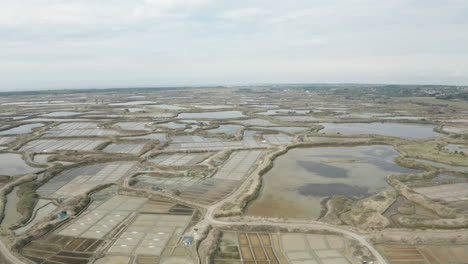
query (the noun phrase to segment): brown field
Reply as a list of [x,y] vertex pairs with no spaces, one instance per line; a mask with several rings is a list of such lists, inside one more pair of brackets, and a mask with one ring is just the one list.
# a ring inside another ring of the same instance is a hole
[[268,258],[268,259],[272,260],[276,260],[276,257],[274,252],[272,248],[270,247],[266,247],[264,248],[267,254]]
[[[220,250],[215,259],[215,263],[220,264],[231,264],[226,261],[240,261],[244,264],[248,263],[257,264],[280,264],[276,256],[282,257],[281,263],[286,264],[288,263],[286,259],[281,253],[277,253],[276,249],[279,249],[280,244],[277,235],[265,233],[248,233],[224,232],[219,248]],[[272,246],[272,241],[275,241],[275,236],[277,248]],[[239,248],[240,254],[236,253]],[[233,254],[233,250],[235,250],[235,254]],[[233,263],[237,264],[238,262]]]
[[259,234],[260,237],[262,241],[263,246],[264,245],[271,245],[271,243],[270,238],[268,234]]
[[247,239],[247,237],[245,233],[241,233],[240,235],[239,233],[239,244],[242,245],[248,245],[249,243]]
[[248,247],[242,246],[244,247],[240,247],[241,255],[242,253],[242,258],[245,259],[249,260],[254,259],[250,249],[250,247]]
[[136,260],[136,264],[152,264],[159,263],[159,259],[158,257],[150,256],[138,256]]
[[254,251],[255,259],[258,260],[266,260],[267,258],[264,252],[262,247],[252,247],[253,253]]
[[68,237],[57,235],[50,235],[50,236],[33,241],[24,247],[21,252],[22,255],[36,263],[44,263],[79,264],[85,264],[89,262],[95,251],[102,242],[101,240]]
[[393,264],[431,264],[468,263],[468,245],[454,246],[433,246],[419,245],[415,246],[393,245],[379,245],[378,247],[384,254],[387,259]]
[[249,240],[250,240],[250,244],[253,246],[261,246],[260,240],[257,235],[258,234],[252,233],[250,234],[248,234]]

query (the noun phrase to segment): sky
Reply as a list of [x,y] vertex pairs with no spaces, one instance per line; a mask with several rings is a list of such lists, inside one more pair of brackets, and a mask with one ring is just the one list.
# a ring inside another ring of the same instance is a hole
[[468,85],[468,0],[290,0],[286,1],[272,0],[227,1],[221,0],[0,0],[0,90],[6,91],[42,89],[121,87],[207,85],[231,85],[265,83],[388,83]]

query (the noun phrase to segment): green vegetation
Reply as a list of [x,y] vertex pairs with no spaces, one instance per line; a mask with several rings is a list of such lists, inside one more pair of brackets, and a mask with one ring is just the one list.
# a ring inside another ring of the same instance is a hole
[[39,186],[40,185],[36,182],[31,181],[20,185],[19,189],[17,193],[19,200],[17,206],[17,211],[23,215],[23,219],[26,220],[30,218],[32,214],[33,210],[38,199],[38,196],[35,191]]

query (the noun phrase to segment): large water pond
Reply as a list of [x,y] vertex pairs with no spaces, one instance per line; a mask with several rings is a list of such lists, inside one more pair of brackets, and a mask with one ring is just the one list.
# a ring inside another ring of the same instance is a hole
[[231,118],[235,118],[246,117],[239,111],[220,111],[216,112],[210,112],[190,113],[182,113],[178,115],[178,118],[186,119],[197,118],[201,118],[220,119]]
[[29,166],[26,163],[19,154],[6,153],[4,154],[0,154],[0,175],[7,175],[12,176],[30,173],[38,170],[37,169]]
[[425,139],[440,136],[442,135],[433,131],[434,126],[430,125],[410,124],[388,123],[319,123],[326,127],[318,132],[329,133],[354,134],[377,134],[387,136],[392,136],[410,139]]
[[43,126],[44,125],[40,123],[36,123],[34,124],[29,124],[23,125],[6,130],[2,131],[0,131],[0,135],[13,134],[24,134],[32,132],[32,129],[35,128]]
[[419,171],[398,166],[392,159],[399,154],[390,146],[373,145],[375,146],[341,147],[302,148],[293,149],[274,160],[273,168],[264,175],[264,184],[259,197],[249,206],[247,215],[259,216],[311,219],[318,219],[322,210],[321,201],[334,195],[343,195],[355,199],[364,198],[388,187],[385,179],[387,175],[394,173],[414,173]]

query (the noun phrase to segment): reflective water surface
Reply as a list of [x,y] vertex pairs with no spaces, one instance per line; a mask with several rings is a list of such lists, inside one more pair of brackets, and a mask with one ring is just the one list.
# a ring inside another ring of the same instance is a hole
[[357,199],[364,198],[388,187],[385,179],[387,175],[394,173],[414,173],[419,171],[398,166],[393,160],[399,154],[390,146],[375,145],[374,146],[340,147],[300,148],[291,150],[274,161],[273,168],[264,175],[264,183],[263,188],[258,199],[253,202],[248,209],[247,215],[276,217],[317,219],[322,209],[321,200],[334,195],[342,195]]

